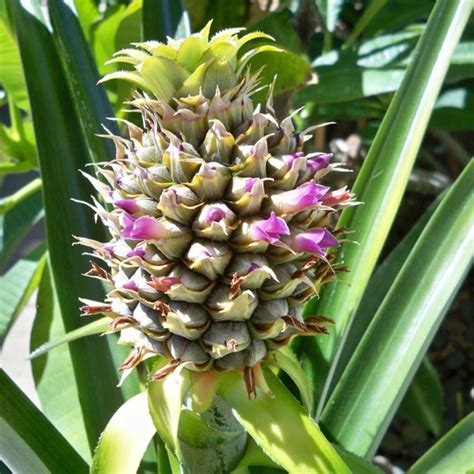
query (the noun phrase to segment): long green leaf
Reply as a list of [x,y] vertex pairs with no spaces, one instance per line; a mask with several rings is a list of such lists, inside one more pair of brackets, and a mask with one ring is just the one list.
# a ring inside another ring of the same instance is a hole
[[184,8],[182,0],[143,0],[143,5],[142,16],[144,40],[151,40],[166,41],[167,36],[177,39],[183,38],[191,34],[189,19],[186,9]]
[[[334,387],[344,371],[381,303],[389,290],[423,230],[441,200],[441,195],[430,206],[409,232],[377,269],[371,278],[358,309],[354,318],[355,323],[351,325],[344,337],[339,356],[335,358],[330,370],[329,384],[325,388],[329,394],[333,391]],[[436,433],[440,426],[442,411],[442,404],[443,394],[436,373],[431,370],[427,374],[429,362],[425,361],[419,368],[420,375],[416,375],[406,395],[408,400],[405,406],[407,413],[411,413],[419,423]]]
[[474,447],[474,413],[471,413],[454,427],[411,467],[408,471],[409,474],[423,474],[468,473],[472,472],[474,465],[473,457]]
[[110,322],[110,318],[104,317],[89,323],[72,331],[67,333],[56,339],[54,339],[34,349],[30,355],[30,360],[38,357],[63,344],[74,341],[81,338],[93,335],[97,335],[106,331]]
[[[78,390],[69,346],[65,344],[54,351],[43,355],[31,360],[32,373],[42,410],[51,422],[74,447],[83,458],[89,462],[91,458],[91,449],[88,442],[85,425],[80,403]],[[65,334],[64,325],[55,291],[49,263],[47,260],[40,282],[36,303],[37,310],[30,337],[30,349]]]
[[403,396],[443,318],[444,314],[469,267],[472,251],[469,233],[474,223],[472,212],[474,197],[471,192],[474,178],[474,162],[471,162],[449,191],[433,215],[380,307],[327,404],[321,418],[321,424],[334,440],[353,453],[362,456],[373,454],[385,432]]
[[[72,101],[65,85],[66,81],[51,33],[15,1],[9,1],[15,21],[33,117],[44,192],[46,220],[51,267],[65,329],[68,333],[84,324],[79,316],[78,298],[82,296],[97,300],[103,299],[103,293],[98,283],[80,276],[87,269],[79,248],[72,246],[72,235],[86,235],[93,238],[103,239],[89,212],[83,207],[71,202],[71,198],[87,201],[89,193],[86,183],[79,179],[77,170],[84,167],[88,155]],[[72,360],[90,445],[95,446],[96,441],[110,417],[123,400],[121,393],[116,387],[117,378],[106,341],[100,338],[87,338],[76,341],[70,345]]]
[[438,374],[435,368],[426,356],[422,362],[412,382],[409,387],[400,407],[400,414],[406,418],[416,421],[422,426],[436,435],[440,434],[442,427],[444,406],[443,408],[443,388]]
[[90,472],[100,474],[112,473],[131,474],[136,473],[146,449],[156,432],[153,422],[148,409],[147,398],[147,393],[140,393],[123,404],[110,420],[100,438],[93,460]]
[[0,451],[2,459],[13,472],[48,473],[46,472],[88,473],[86,464],[73,448],[5,373],[0,368],[0,433]]
[[99,74],[83,32],[77,18],[66,3],[61,0],[52,0],[47,3],[55,37],[65,65],[64,69],[77,110],[79,120],[83,129],[85,138],[92,160],[96,162],[108,161],[114,157],[114,146],[110,140],[106,140],[96,135],[103,132],[101,124],[105,124],[114,133],[118,134],[118,128],[115,122],[105,120],[114,116],[113,110],[102,84],[97,84],[100,78]]
[[[326,287],[319,302],[313,300],[307,305],[306,314],[323,314],[336,320],[335,328],[328,337],[318,339],[321,356],[310,362],[318,378],[317,389],[319,393],[326,378],[330,362],[334,359],[339,343],[357,308],[384,244],[400,203],[435,101],[450,62],[450,58],[466,23],[473,4],[473,0],[455,0],[447,2],[438,0],[402,83],[391,103],[354,186],[354,192],[363,205],[347,209],[342,213],[338,226],[352,228],[351,240],[357,241],[359,245],[348,242],[342,245],[338,257],[351,271],[339,276],[339,281]],[[314,345],[314,339],[309,339],[301,344],[301,352],[305,353],[305,345]],[[324,403],[324,397],[320,402],[320,409]]]
[[4,213],[0,213],[0,271],[8,263],[14,251],[28,232],[36,223],[40,221],[44,214],[41,197],[41,190],[37,189],[32,193]]
[[28,99],[25,81],[22,70],[20,56],[13,32],[10,27],[4,3],[5,0],[0,0],[1,5],[0,12],[0,64],[2,65],[0,69],[0,83],[5,90],[12,96],[16,105],[24,110],[28,110]]
[[234,415],[263,450],[278,464],[290,472],[318,473],[319,474],[336,472],[342,474],[350,471],[310,417],[282,383],[270,371],[265,371],[265,377],[275,398],[271,398],[266,394],[260,392],[256,399],[250,400],[245,389],[241,374],[230,372],[224,374],[219,390],[220,394],[233,410]]
[[343,371],[349,362],[365,332],[402,267],[426,225],[441,201],[441,197],[438,197],[429,207],[409,232],[390,254],[377,268],[370,280],[354,318],[354,322],[346,333],[341,353],[331,368],[333,373],[331,386],[328,391],[332,391]]
[[2,345],[3,341],[8,329],[21,311],[36,287],[38,286],[45,263],[45,251],[44,246],[40,246],[32,251],[29,255],[17,261],[14,266],[7,271],[7,273],[0,278],[0,348]]

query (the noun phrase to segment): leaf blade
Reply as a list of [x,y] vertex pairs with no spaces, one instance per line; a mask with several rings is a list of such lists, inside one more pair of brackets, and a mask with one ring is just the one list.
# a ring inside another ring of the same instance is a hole
[[472,412],[460,422],[443,437],[408,470],[408,474],[421,474],[429,472],[431,474],[441,474],[447,472],[471,472],[473,466],[472,461],[472,453],[474,446],[474,415]]
[[0,348],[9,328],[23,308],[34,290],[38,286],[45,263],[44,246],[40,246],[32,251],[29,255],[17,261],[14,266],[7,271],[0,279]]
[[[92,218],[86,210],[71,202],[70,197],[83,201],[88,199],[89,192],[85,183],[79,180],[77,169],[85,166],[88,155],[72,100],[66,87],[50,87],[51,83],[58,85],[66,83],[57,51],[50,32],[37,20],[23,9],[19,2],[9,1],[15,21],[34,123],[36,140],[43,184],[48,244],[52,272],[65,329],[69,332],[85,323],[79,318],[78,298],[85,296],[97,300],[103,299],[103,292],[99,284],[83,277],[81,273],[86,271],[85,263],[78,248],[72,246],[72,235],[87,235],[100,240],[105,237],[93,224]],[[118,381],[116,371],[112,363],[106,341],[99,338],[89,338],[76,341],[70,345],[72,360],[90,445],[95,446],[96,441],[116,407],[120,406],[123,399],[121,393],[116,387]]]
[[433,215],[380,307],[328,402],[321,417],[321,422],[331,436],[344,447],[355,454],[365,456],[372,454],[377,447],[442,319],[468,268],[471,254],[469,239],[465,239],[472,226],[471,211],[474,199],[469,193],[474,176],[474,160],[463,172]]
[[[321,391],[323,382],[326,378],[330,363],[335,357],[338,345],[358,306],[389,231],[402,197],[436,98],[449,65],[450,58],[467,21],[472,4],[472,0],[456,0],[451,2],[437,2],[401,85],[391,103],[354,186],[355,195],[364,205],[344,210],[338,223],[338,227],[347,227],[355,231],[350,237],[360,245],[348,243],[342,245],[338,257],[351,271],[340,276],[339,281],[326,286],[319,302],[313,301],[306,305],[306,314],[323,314],[336,320],[335,327],[328,337],[320,340],[319,348],[321,356],[315,362],[318,366],[319,382],[316,390]],[[308,341],[300,343],[300,352],[304,352]],[[326,401],[322,397],[318,409],[319,413]]]
[[265,379],[276,398],[271,398],[265,394],[261,394],[254,400],[249,400],[240,374],[230,372],[224,374],[219,390],[220,394],[232,409],[236,417],[246,430],[272,459],[290,472],[323,473],[335,472],[342,473],[350,472],[316,425],[279,380],[270,371],[265,371]]
[[135,474],[148,445],[157,431],[153,423],[148,409],[147,398],[147,393],[143,392],[130,399],[121,406],[110,420],[100,438],[91,467],[91,473],[119,472],[125,474]]
[[2,434],[0,438],[0,451],[8,466],[17,472],[59,472],[88,473],[87,465],[84,461],[64,438],[4,372],[0,368],[0,423]]

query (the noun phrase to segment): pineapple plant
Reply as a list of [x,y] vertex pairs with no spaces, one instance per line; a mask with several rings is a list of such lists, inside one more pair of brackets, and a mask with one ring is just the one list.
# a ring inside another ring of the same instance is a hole
[[[210,38],[210,22],[202,31],[178,42],[169,38],[167,44],[150,41],[117,52],[111,61],[129,65],[129,69],[108,74],[102,80],[120,79],[130,81],[137,88],[127,106],[141,115],[142,127],[122,119],[128,137],[105,134],[116,146],[116,160],[96,166],[97,177],[86,175],[101,197],[90,205],[111,234],[110,242],[99,242],[83,237],[79,238],[107,268],[93,262],[88,275],[103,280],[112,287],[105,302],[84,300],[83,315],[103,314],[111,318],[109,332],[121,332],[121,341],[133,347],[120,369],[125,376],[144,359],[160,354],[168,363],[152,373],[151,380],[159,380],[180,367],[194,372],[239,371],[243,376],[249,397],[256,398],[258,386],[269,392],[260,366],[295,336],[325,334],[330,320],[318,314],[303,318],[301,307],[344,267],[332,263],[343,230],[332,230],[333,214],[354,202],[352,193],[346,189],[331,190],[319,181],[338,166],[330,164],[330,153],[305,153],[304,145],[311,137],[310,130],[296,132],[291,116],[278,121],[273,105],[274,84],[260,84],[260,72],[250,69],[251,58],[263,51],[285,54],[269,44],[249,49],[249,41],[273,39],[260,31],[239,36],[242,29],[223,30]],[[264,86],[268,88],[266,104],[255,104],[251,97]]]

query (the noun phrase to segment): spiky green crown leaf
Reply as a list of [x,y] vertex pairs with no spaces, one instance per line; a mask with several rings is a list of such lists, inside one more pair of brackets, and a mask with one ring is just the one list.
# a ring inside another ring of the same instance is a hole
[[123,70],[106,75],[101,82],[113,79],[123,79],[131,82],[139,88],[152,94],[158,99],[166,102],[190,96],[202,95],[207,98],[212,98],[218,88],[221,92],[237,86],[244,70],[253,56],[265,51],[281,52],[280,49],[270,45],[259,46],[242,54],[242,47],[254,39],[265,39],[273,41],[272,37],[260,32],[252,32],[239,38],[238,34],[244,28],[236,28],[224,30],[209,38],[211,21],[200,32],[180,41],[169,38],[167,44],[156,41],[151,41],[134,44],[135,48],[129,48],[118,51],[108,63],[123,63],[132,65],[136,71]]

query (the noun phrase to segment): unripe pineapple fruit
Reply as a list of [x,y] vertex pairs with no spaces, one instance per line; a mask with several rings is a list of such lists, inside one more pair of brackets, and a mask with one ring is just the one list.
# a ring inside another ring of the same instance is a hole
[[241,53],[241,47],[254,39],[270,38],[262,33],[252,33],[239,37],[240,29],[225,30],[209,39],[209,26],[182,41],[138,43],[132,48],[120,51],[112,61],[130,63],[135,70],[114,72],[103,79],[127,79],[139,88],[130,104],[142,117],[142,127],[123,121],[128,128],[128,138],[108,135],[116,145],[116,159],[97,167],[98,179],[87,175],[104,202],[94,201],[94,209],[111,234],[111,240],[105,244],[81,237],[81,243],[92,248],[96,256],[108,266],[107,270],[93,262],[89,275],[105,280],[112,288],[104,303],[84,301],[83,314],[102,313],[111,318],[110,331],[121,331],[121,340],[134,346],[121,368],[126,373],[147,357],[162,354],[169,362],[152,376],[156,381],[180,366],[195,371],[242,370],[250,396],[255,396],[255,380],[261,373],[259,365],[294,336],[326,333],[326,317],[301,317],[301,306],[341,269],[330,264],[334,254],[330,251],[339,245],[337,237],[330,227],[330,214],[353,202],[351,193],[345,189],[332,191],[318,181],[336,166],[329,164],[331,156],[323,153],[305,153],[302,148],[311,135],[296,132],[290,116],[279,123],[272,106],[273,84],[269,85],[268,99],[265,105],[252,103],[252,96],[259,84],[258,73],[250,73],[247,61],[260,52],[278,49],[267,45]]

